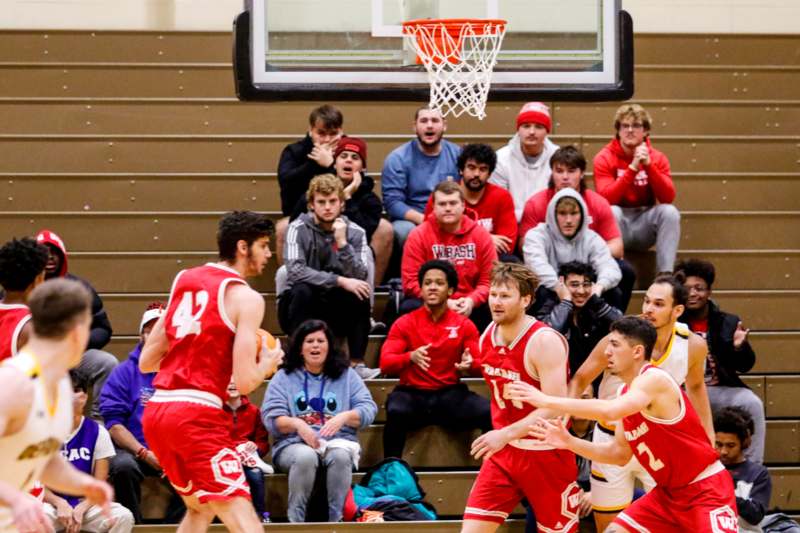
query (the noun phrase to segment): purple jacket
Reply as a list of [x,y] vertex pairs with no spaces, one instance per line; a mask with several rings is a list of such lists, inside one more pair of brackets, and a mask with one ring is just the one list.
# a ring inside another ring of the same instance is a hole
[[140,342],[131,352],[128,359],[114,368],[101,391],[99,408],[107,429],[111,430],[112,426],[120,424],[127,428],[140,443],[147,446],[143,433],[141,420],[144,407],[154,391],[152,383],[156,373],[143,374],[139,371],[138,364],[142,346]]

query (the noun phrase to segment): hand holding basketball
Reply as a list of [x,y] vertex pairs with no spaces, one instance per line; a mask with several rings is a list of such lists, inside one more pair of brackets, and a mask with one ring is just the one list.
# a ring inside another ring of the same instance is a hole
[[257,363],[261,372],[266,377],[272,376],[277,370],[278,366],[282,363],[284,354],[279,341],[267,331],[260,329],[257,332]]

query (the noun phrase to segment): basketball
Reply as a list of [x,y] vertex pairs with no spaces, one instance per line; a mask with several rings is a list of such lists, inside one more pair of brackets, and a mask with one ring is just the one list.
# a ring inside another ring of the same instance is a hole
[[276,348],[277,344],[276,338],[264,329],[259,328],[257,331],[256,338],[257,353],[260,353],[262,346],[262,339],[265,337],[267,341],[267,348],[271,350]]

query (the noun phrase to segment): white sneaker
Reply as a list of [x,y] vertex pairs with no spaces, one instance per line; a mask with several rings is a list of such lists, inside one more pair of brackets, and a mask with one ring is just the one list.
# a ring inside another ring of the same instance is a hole
[[363,363],[357,363],[353,368],[358,375],[364,380],[374,379],[378,377],[381,373],[380,369],[373,369],[369,368]]

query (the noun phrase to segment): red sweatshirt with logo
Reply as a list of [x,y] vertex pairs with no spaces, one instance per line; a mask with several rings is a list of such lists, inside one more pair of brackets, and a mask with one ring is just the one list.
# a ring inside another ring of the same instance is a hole
[[490,273],[493,263],[498,257],[489,232],[476,222],[474,211],[466,210],[459,228],[455,233],[446,232],[440,228],[433,213],[427,219],[410,233],[404,247],[401,268],[402,285],[405,295],[420,299],[421,293],[417,277],[422,264],[429,260],[436,259],[446,260],[453,264],[458,274],[459,280],[458,287],[451,298],[471,297],[476,307],[483,304],[488,300]]
[[[384,374],[398,376],[400,385],[429,390],[433,390],[458,383],[460,378],[454,364],[461,362],[462,354],[468,348],[473,358],[472,373],[477,376],[480,370],[478,342],[479,336],[476,326],[466,317],[448,309],[435,322],[429,309],[423,306],[398,318],[390,330],[381,350],[380,367]],[[411,351],[430,343],[427,354],[431,358],[429,370],[423,370],[410,359]]]
[[644,140],[650,150],[650,164],[641,166],[638,172],[629,168],[634,156],[625,154],[619,140],[615,138],[604,147],[594,158],[594,182],[596,191],[608,200],[609,204],[624,207],[645,207],[655,205],[656,203],[669,204],[673,202],[676,194],[667,157],[661,152],[652,147],[649,137]]

